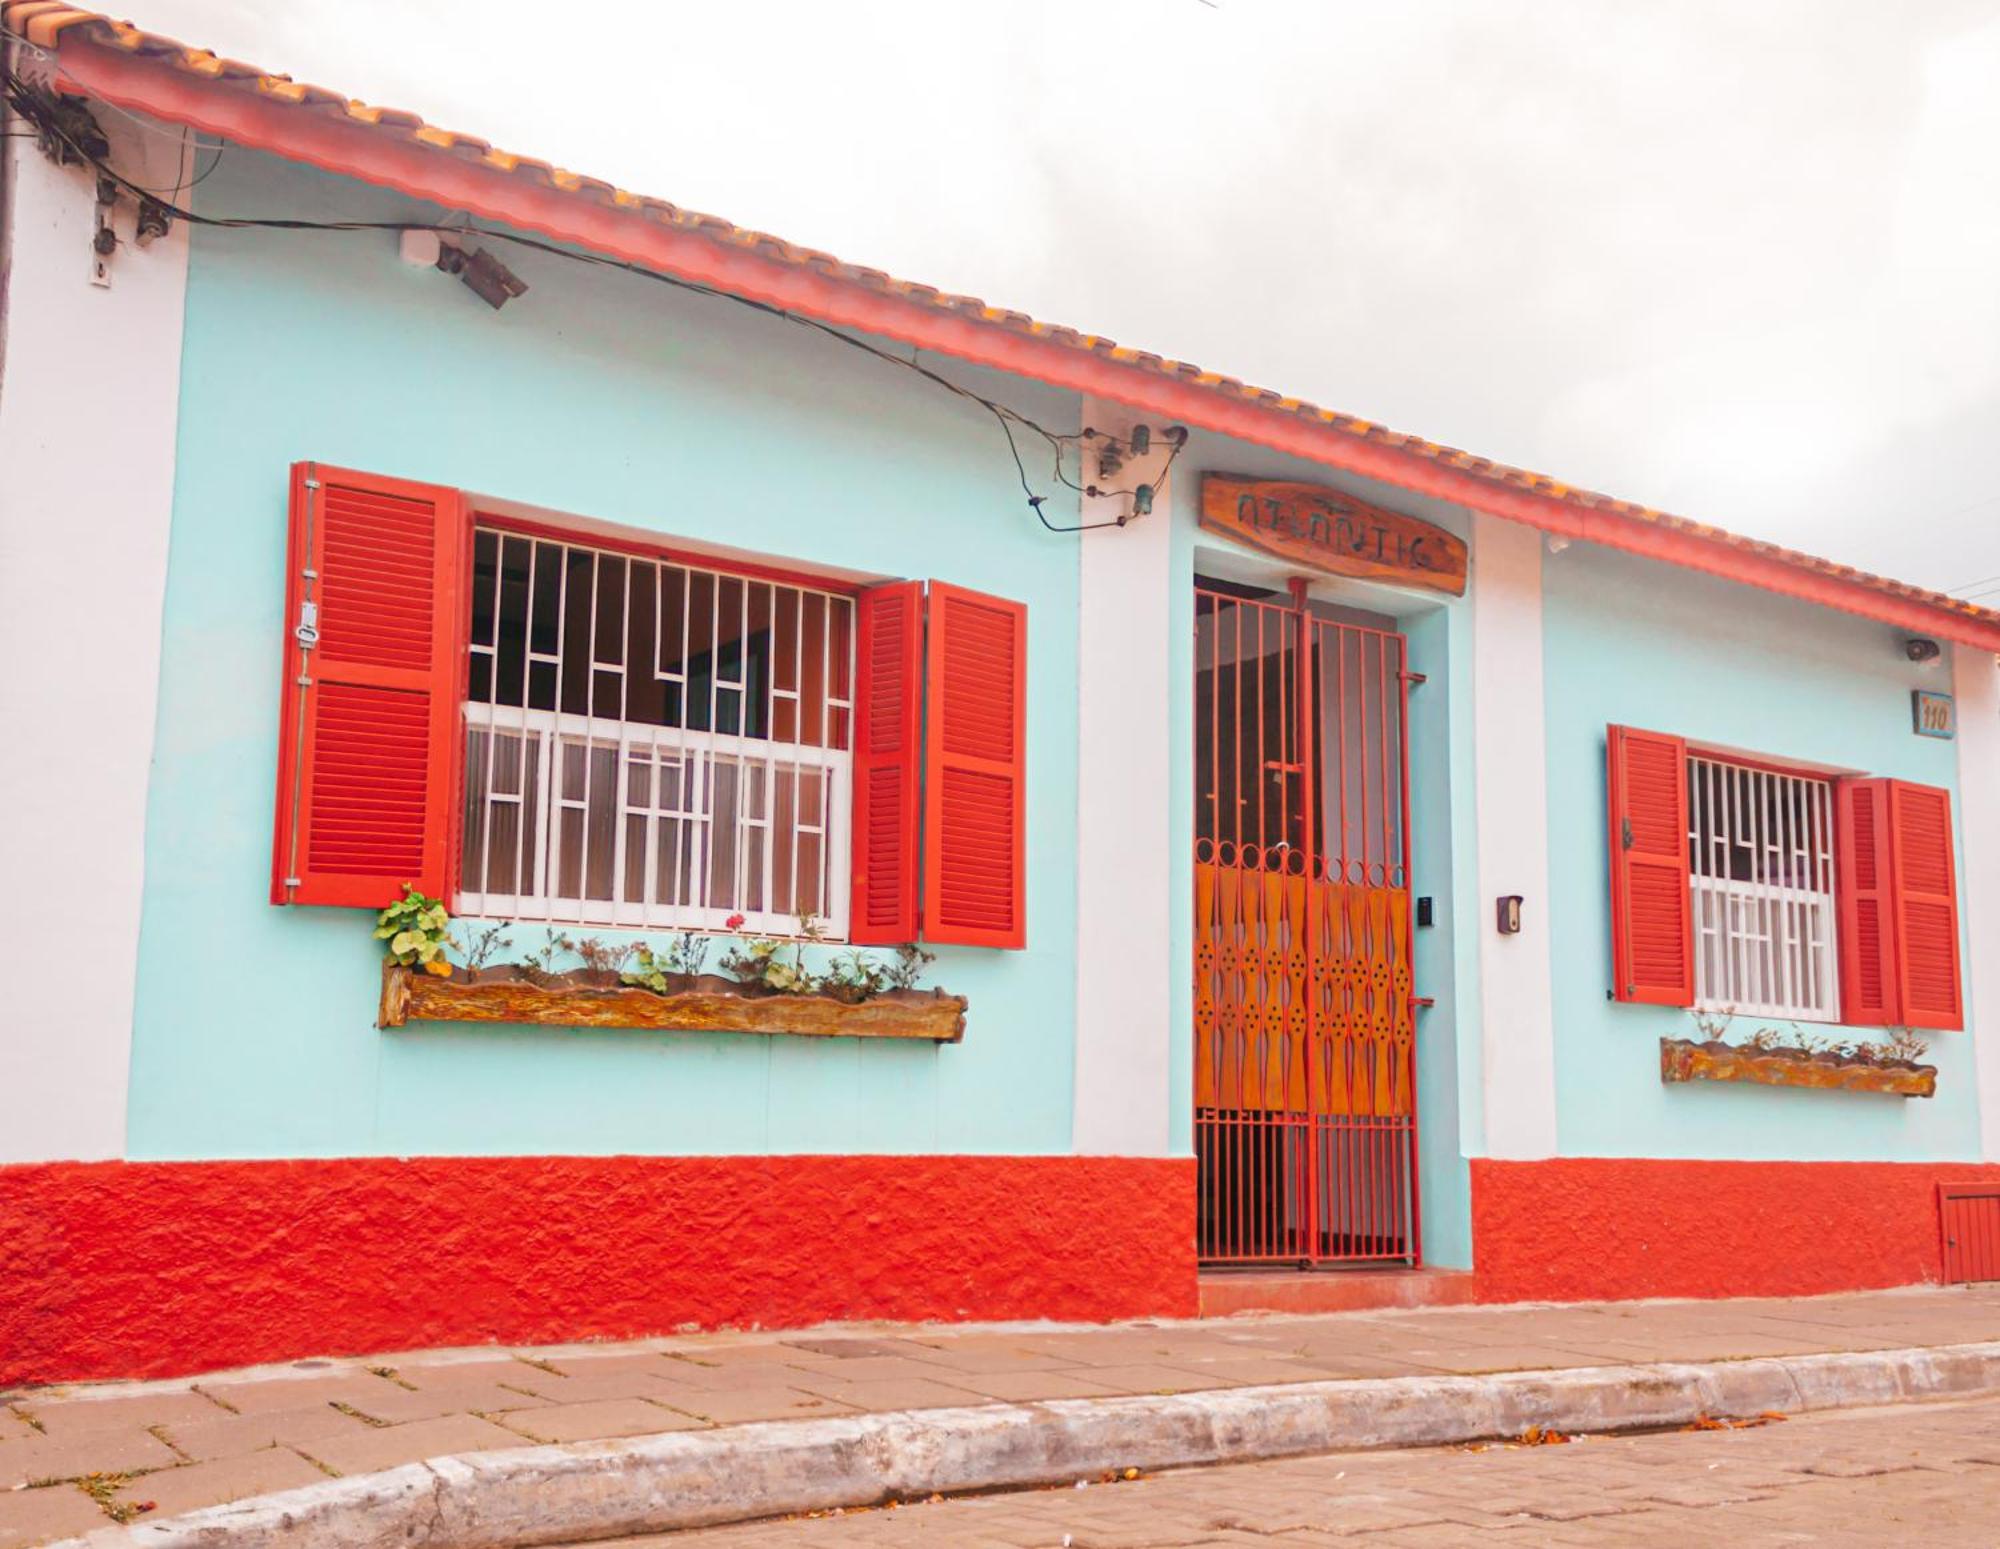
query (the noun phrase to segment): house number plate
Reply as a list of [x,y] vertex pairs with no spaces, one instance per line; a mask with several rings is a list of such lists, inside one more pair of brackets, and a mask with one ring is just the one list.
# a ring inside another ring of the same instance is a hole
[[1951,695],[1932,691],[1914,690],[1912,698],[1914,730],[1917,735],[1949,740],[1955,737],[1955,702]]

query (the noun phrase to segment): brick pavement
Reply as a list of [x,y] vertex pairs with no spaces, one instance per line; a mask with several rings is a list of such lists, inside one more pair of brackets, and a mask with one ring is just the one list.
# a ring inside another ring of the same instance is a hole
[[948,1545],[958,1549],[1193,1549],[1204,1545],[1292,1549],[1338,1544],[1358,1549],[1494,1549],[1498,1545],[1674,1549],[1715,1544],[1745,1549],[1811,1544],[1836,1549],[1919,1543],[1930,1549],[1990,1549],[2000,1542],[2000,1398],[1823,1413],[1747,1430],[1583,1438],[1566,1445],[1345,1454],[1165,1474],[1129,1482],[978,1497],[623,1540],[615,1549],[895,1549],[904,1545]]
[[1731,1358],[2000,1340],[2000,1287],[1909,1290],[1811,1299],[1460,1308],[1104,1326],[925,1326],[686,1336],[613,1345],[424,1352],[359,1359],[317,1360],[179,1381],[0,1392],[0,1549],[45,1542],[140,1510],[148,1518],[446,1454],[778,1419],[1052,1398],[1164,1393],[1265,1383]]

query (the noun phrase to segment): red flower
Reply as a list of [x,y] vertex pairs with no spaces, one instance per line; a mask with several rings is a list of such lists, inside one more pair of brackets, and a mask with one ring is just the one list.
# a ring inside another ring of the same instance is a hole
[[725,921],[725,928],[732,930],[739,930],[745,923],[745,916],[741,913],[736,913],[729,916]]

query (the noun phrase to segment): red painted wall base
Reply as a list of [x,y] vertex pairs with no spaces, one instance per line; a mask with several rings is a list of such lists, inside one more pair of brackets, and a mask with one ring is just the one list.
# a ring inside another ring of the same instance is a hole
[[[560,1158],[52,1164],[0,1167],[0,1384],[169,1375],[296,1357],[482,1343],[637,1337],[691,1327],[798,1327],[826,1321],[1037,1318],[1084,1321],[1197,1314],[1193,1160],[982,1157]],[[1943,1275],[1936,1184],[2000,1180],[2000,1165],[1566,1159],[1471,1162],[1477,1299],[1483,1302],[1810,1294],[1935,1281]]]
[[1474,1254],[1482,1301],[1805,1295],[1939,1281],[1942,1267],[1936,1185],[1943,1180],[2000,1180],[2000,1165],[1935,1163],[1832,1163],[1563,1158],[1532,1163],[1477,1159],[1471,1163]]
[[354,1159],[248,1162],[44,1164],[0,1167],[0,1385],[92,1378],[163,1376],[303,1356],[484,1343],[639,1337],[695,1326],[803,1326],[828,1320],[1185,1317],[1197,1312],[1193,1160],[931,1157]]

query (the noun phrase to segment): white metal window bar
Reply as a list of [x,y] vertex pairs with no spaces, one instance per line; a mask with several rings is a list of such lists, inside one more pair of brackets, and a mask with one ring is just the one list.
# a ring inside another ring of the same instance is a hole
[[462,916],[585,926],[719,930],[737,913],[749,932],[793,935],[804,912],[836,940],[846,935],[853,664],[853,600],[830,591],[482,527],[476,531],[462,875],[456,910]]
[[1700,1008],[1803,1021],[1839,1020],[1832,786],[1826,779],[1769,770],[1723,759],[1694,755],[1687,760],[1696,1003]]

